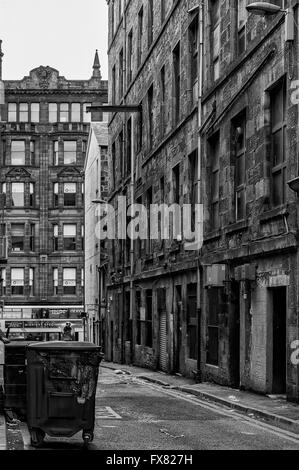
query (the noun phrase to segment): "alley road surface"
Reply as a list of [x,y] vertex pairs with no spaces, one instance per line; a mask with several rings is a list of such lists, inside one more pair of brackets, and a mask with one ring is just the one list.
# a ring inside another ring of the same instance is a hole
[[[90,446],[90,450],[170,450],[174,449],[181,450],[270,450],[299,449],[299,436],[276,428],[239,414],[234,411],[198,399],[187,394],[145,382],[130,375],[118,374],[108,369],[100,368],[99,382],[97,392],[95,437],[93,442]],[[47,437],[42,449],[65,450],[76,450],[82,449],[81,433],[69,439],[56,439]],[[31,450],[29,433],[25,423],[21,423],[21,429],[25,450]]]

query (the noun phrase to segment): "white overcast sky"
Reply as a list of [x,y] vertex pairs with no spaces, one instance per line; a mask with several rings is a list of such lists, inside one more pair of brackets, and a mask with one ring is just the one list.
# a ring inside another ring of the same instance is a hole
[[69,79],[88,79],[91,75],[95,50],[98,49],[102,68],[102,78],[107,80],[107,42],[108,26],[107,22],[108,10],[106,0],[0,0],[0,37],[3,41],[2,46],[5,55],[3,59],[3,79],[22,79],[31,70],[39,65],[50,66],[59,70],[60,74]]

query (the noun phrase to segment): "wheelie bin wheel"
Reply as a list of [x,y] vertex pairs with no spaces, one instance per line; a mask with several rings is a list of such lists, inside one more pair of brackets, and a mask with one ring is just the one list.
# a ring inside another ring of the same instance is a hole
[[84,446],[87,447],[88,447],[89,443],[91,443],[93,441],[94,437],[94,433],[91,431],[83,431],[82,436],[84,442]]
[[44,440],[45,434],[45,432],[40,429],[33,429],[30,431],[31,441],[31,446],[35,447],[37,448],[42,446]]

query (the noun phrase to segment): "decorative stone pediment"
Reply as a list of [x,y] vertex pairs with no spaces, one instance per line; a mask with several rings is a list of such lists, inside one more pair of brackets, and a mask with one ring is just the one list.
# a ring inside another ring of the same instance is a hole
[[6,178],[15,179],[13,180],[18,180],[31,179],[32,176],[31,175],[26,169],[22,168],[13,168],[6,173]]
[[48,66],[41,66],[32,70],[30,73],[30,80],[35,84],[44,89],[46,88],[57,87],[58,80],[59,76],[59,72],[55,69]]
[[67,168],[63,168],[58,174],[58,178],[73,177],[82,177],[82,174],[80,170],[74,167],[65,167]]

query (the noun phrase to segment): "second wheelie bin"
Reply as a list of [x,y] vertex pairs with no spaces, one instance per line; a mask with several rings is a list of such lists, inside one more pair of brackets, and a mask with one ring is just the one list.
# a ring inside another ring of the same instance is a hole
[[52,341],[28,345],[27,351],[27,421],[33,447],[40,447],[46,434],[53,437],[70,437],[82,430],[82,438],[86,445],[93,440],[95,416],[95,399],[99,367],[102,357],[101,348],[91,343],[66,341]]

